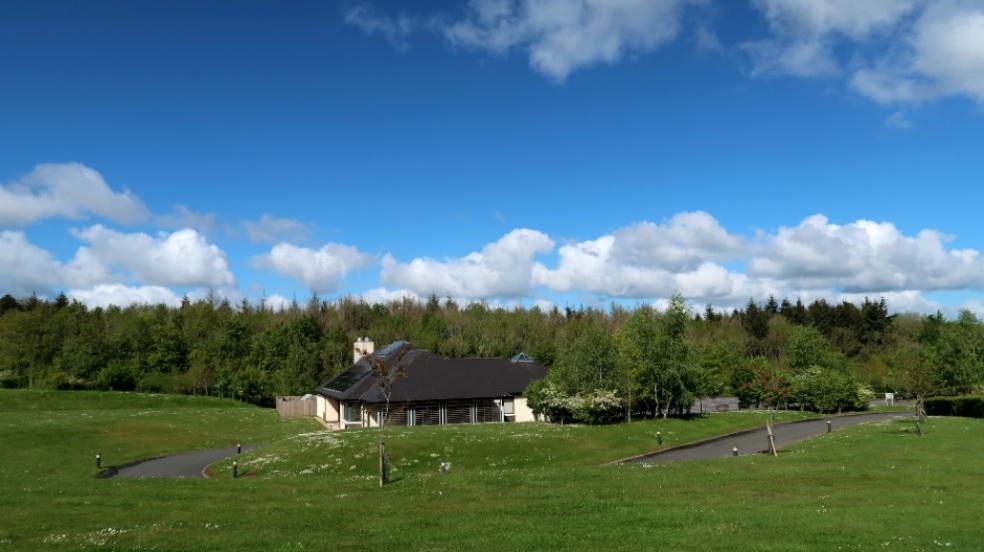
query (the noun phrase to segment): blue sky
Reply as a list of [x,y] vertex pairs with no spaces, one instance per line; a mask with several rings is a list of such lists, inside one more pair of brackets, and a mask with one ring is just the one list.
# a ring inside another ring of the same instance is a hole
[[12,2],[0,7],[0,292],[52,294],[63,291],[91,304],[167,301],[211,288],[230,298],[307,298],[314,287],[322,296],[364,295],[369,299],[434,293],[501,304],[659,302],[678,289],[696,304],[735,305],[770,293],[836,300],[885,295],[897,310],[982,309],[984,232],[979,221],[984,151],[984,3],[966,0],[667,1],[477,0],[470,2],[309,2]]

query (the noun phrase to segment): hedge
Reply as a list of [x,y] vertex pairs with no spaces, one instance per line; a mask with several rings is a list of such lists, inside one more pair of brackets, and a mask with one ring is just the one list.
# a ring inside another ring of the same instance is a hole
[[946,416],[956,416],[978,418],[984,418],[984,396],[958,396],[956,397],[934,397],[926,399],[924,403],[927,415]]

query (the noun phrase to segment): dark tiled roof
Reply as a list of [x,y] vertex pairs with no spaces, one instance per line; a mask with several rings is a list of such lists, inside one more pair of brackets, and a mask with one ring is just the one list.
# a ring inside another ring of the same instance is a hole
[[[413,349],[406,352],[400,360],[406,376],[394,381],[391,402],[492,398],[510,396],[522,393],[531,381],[546,377],[547,369],[533,361],[513,362],[507,359],[445,359],[425,350]],[[385,402],[368,371],[369,363],[362,359],[356,365],[319,387],[317,393],[343,400],[359,400],[371,403]],[[392,351],[383,359],[389,366],[395,362],[397,356]],[[352,375],[363,371],[363,375],[353,381]]]

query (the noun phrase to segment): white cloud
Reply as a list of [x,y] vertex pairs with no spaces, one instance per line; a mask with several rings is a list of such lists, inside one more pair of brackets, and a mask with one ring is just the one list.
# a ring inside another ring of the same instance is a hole
[[560,248],[557,269],[549,269],[541,265],[536,270],[537,281],[558,292],[585,291],[611,297],[638,298],[667,297],[677,290],[691,298],[724,300],[766,293],[773,288],[768,282],[751,280],[745,275],[727,270],[717,263],[741,256],[745,241],[740,237],[729,233],[709,214],[702,212],[679,213],[663,224],[644,222],[629,226],[597,239],[567,244]]
[[154,219],[157,225],[166,229],[178,229],[191,228],[208,237],[214,237],[221,228],[227,236],[231,234],[231,229],[219,222],[216,214],[210,213],[196,212],[184,205],[175,205],[171,213],[156,215]]
[[915,0],[753,0],[752,4],[763,13],[771,28],[778,33],[783,34],[817,37],[832,34],[839,34],[855,40],[861,40],[875,32],[889,30],[920,3]]
[[620,261],[637,266],[656,266],[678,271],[696,268],[707,260],[726,259],[741,251],[743,240],[724,229],[715,218],[703,211],[677,213],[664,224],[641,222],[614,232],[613,256]]
[[859,93],[881,104],[917,104],[948,96],[966,96],[984,104],[984,3],[978,0],[761,0],[753,0],[753,4],[764,16],[772,33],[768,39],[747,42],[742,46],[752,59],[752,75],[791,75],[803,77],[826,77],[848,74],[850,86]]
[[946,249],[947,237],[934,230],[924,230],[913,236],[905,236],[891,223],[860,220],[846,225],[831,224],[823,215],[814,215],[793,228],[781,227],[776,234],[765,237],[758,250],[748,263],[748,275],[755,277],[764,277],[784,281],[792,289],[841,289],[847,292],[885,292],[890,291],[984,288],[984,263],[978,251],[970,249]]
[[218,288],[235,286],[235,278],[231,272],[224,252],[216,246],[209,243],[196,230],[184,229],[172,233],[160,232],[156,238],[144,233],[123,233],[108,229],[100,224],[87,228],[73,231],[76,237],[90,244],[91,253],[104,264],[122,268],[142,283],[152,285],[206,287]]
[[915,53],[913,68],[918,74],[934,81],[943,94],[964,94],[984,103],[984,2],[944,1],[932,3],[917,23],[915,34],[912,42]]
[[293,219],[277,217],[264,213],[257,221],[243,221],[243,226],[249,239],[254,243],[300,242],[306,240],[313,231],[313,226]]
[[742,47],[752,60],[751,76],[791,75],[801,77],[820,77],[837,75],[840,71],[839,65],[829,51],[827,46],[817,39],[797,40],[787,43],[776,40],[755,41],[744,43]]
[[158,286],[143,286],[133,287],[120,284],[102,284],[89,289],[72,289],[66,295],[71,299],[76,300],[91,308],[100,307],[104,308],[114,305],[123,307],[135,304],[140,305],[153,305],[164,304],[172,307],[180,305],[181,299],[170,289]]
[[305,248],[286,243],[279,243],[273,247],[269,253],[254,258],[254,265],[263,268],[269,268],[282,275],[298,280],[314,292],[323,293],[337,290],[341,279],[354,270],[366,267],[373,263],[375,258],[371,255],[360,252],[357,248],[343,244],[329,243],[318,249]]
[[290,299],[278,294],[275,294],[262,298],[262,305],[264,309],[276,312],[287,310],[294,304],[294,300]]
[[86,248],[80,248],[72,260],[66,263],[56,260],[50,252],[31,244],[23,232],[9,231],[0,231],[0,264],[3,268],[0,272],[0,291],[18,296],[25,296],[33,293],[44,294],[58,291],[70,287],[83,287],[112,280],[109,269],[103,264]]
[[452,45],[482,50],[498,55],[505,55],[515,49],[525,51],[534,70],[562,82],[575,70],[602,63],[613,64],[628,56],[649,53],[675,39],[680,34],[682,18],[687,5],[704,4],[706,0],[517,0],[471,0],[467,5],[465,15],[454,20],[443,16],[415,17],[402,14],[396,17],[378,14],[368,3],[356,4],[344,12],[345,23],[359,28],[369,36],[378,35],[400,49],[406,49],[409,35],[419,31],[440,32]]
[[19,180],[0,186],[0,225],[7,226],[28,225],[44,218],[57,217],[80,219],[94,215],[125,224],[131,224],[147,219],[149,215],[141,201],[127,190],[114,192],[97,171],[78,163],[40,164]]
[[363,3],[351,6],[344,13],[344,23],[357,27],[370,36],[378,35],[397,48],[404,49],[408,46],[406,39],[413,33],[421,29],[425,25],[422,20],[402,14],[396,17],[391,17],[379,14],[371,5]]
[[536,255],[551,252],[555,243],[547,235],[535,230],[517,229],[510,232],[495,242],[487,245],[479,252],[474,252],[463,257],[438,260],[427,258],[417,258],[407,263],[401,263],[388,253],[382,260],[381,282],[385,285],[408,290],[423,296],[433,294],[458,298],[516,297],[527,295],[534,287],[533,273]]
[[912,128],[912,123],[905,112],[901,111],[897,111],[893,113],[886,119],[885,124],[887,127],[902,130]]
[[686,6],[695,2],[688,0],[665,0],[657,2],[650,0],[471,0],[467,17],[445,27],[445,35],[453,44],[485,50],[500,55],[516,48],[526,51],[531,67],[561,82],[577,69],[603,63],[614,64],[629,55],[649,53],[676,38],[680,32],[682,15]]
[[361,299],[370,304],[382,304],[401,301],[408,299],[415,301],[421,301],[421,297],[413,292],[406,290],[392,290],[384,288],[373,288],[361,294]]
[[665,265],[642,263],[616,255],[620,239],[618,233],[591,240],[565,245],[559,249],[559,261],[556,269],[549,269],[541,265],[536,272],[537,281],[555,291],[564,293],[582,291],[609,297],[628,298],[641,298],[668,297],[677,290],[690,299],[731,302],[743,298],[768,295],[776,290],[765,281],[749,279],[746,275],[730,271],[715,262],[705,261],[685,267],[671,263]]
[[762,12],[774,36],[764,40],[747,42],[744,47],[753,62],[752,75],[780,75],[785,74],[803,77],[820,77],[837,75],[842,70],[833,50],[837,43],[844,40],[859,42],[877,34],[888,35],[920,3],[914,0],[753,0],[753,5]]

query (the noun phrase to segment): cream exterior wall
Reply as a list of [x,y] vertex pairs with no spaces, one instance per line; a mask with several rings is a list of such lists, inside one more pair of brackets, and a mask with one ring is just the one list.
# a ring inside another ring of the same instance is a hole
[[338,424],[340,420],[339,415],[339,404],[337,400],[318,395],[316,397],[316,414],[319,419],[328,424]]
[[[317,416],[328,425],[343,429],[352,429],[364,427],[379,427],[378,417],[371,416],[368,409],[363,405],[362,410],[362,423],[343,423],[341,419],[341,404],[337,400],[317,395]],[[511,420],[517,423],[539,421],[528,405],[527,398],[520,396],[513,397],[514,414]],[[502,400],[493,401],[501,408]]]
[[518,396],[514,398],[514,409],[515,415],[514,419],[516,423],[525,422],[531,422],[536,421],[536,417],[528,405],[526,397]]

